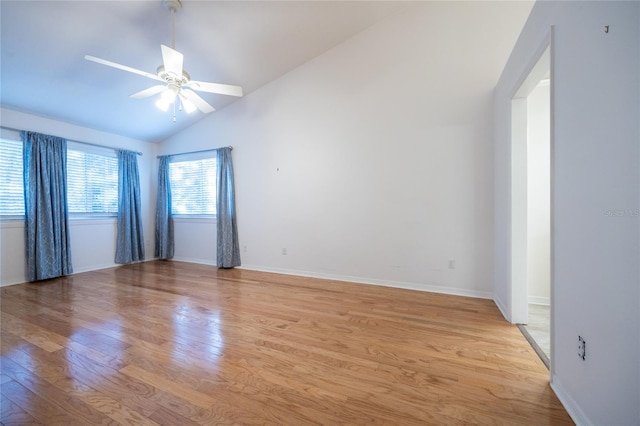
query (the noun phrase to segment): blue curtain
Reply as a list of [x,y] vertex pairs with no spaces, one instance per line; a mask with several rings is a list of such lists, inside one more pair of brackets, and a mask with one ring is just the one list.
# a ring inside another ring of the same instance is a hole
[[140,196],[140,183],[137,158],[137,153],[125,150],[118,150],[118,203],[117,232],[115,262],[121,264],[126,264],[138,261],[144,260],[145,255]]
[[158,182],[155,223],[155,257],[162,259],[171,259],[174,255],[174,230],[173,219],[171,215],[171,194],[169,174],[169,156],[161,156],[159,160]]
[[71,252],[68,215],[67,198],[66,163],[67,158],[66,139],[32,132],[21,131],[21,136],[24,146],[24,190],[25,212],[25,235],[27,274],[28,281],[42,280],[72,274]]
[[230,147],[217,149],[217,202],[216,206],[217,212],[217,266],[220,268],[231,268],[241,265],[236,218],[233,168]]

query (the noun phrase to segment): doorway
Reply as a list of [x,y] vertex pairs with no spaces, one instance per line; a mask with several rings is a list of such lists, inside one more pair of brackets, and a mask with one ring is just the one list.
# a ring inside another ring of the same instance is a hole
[[551,327],[551,147],[551,95],[550,48],[547,47],[512,99],[512,285],[513,319],[544,363],[549,369],[552,350]]

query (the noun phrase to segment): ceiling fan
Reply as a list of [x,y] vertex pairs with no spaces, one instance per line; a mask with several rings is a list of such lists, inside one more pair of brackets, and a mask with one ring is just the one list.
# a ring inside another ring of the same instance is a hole
[[216,110],[194,91],[199,91],[241,97],[243,93],[242,88],[238,86],[191,80],[190,76],[183,68],[183,54],[175,50],[175,29],[174,16],[176,11],[182,8],[180,0],[163,0],[163,4],[171,13],[171,28],[172,46],[161,45],[163,64],[158,67],[156,74],[150,73],[86,54],[85,59],[94,62],[144,76],[163,83],[148,88],[130,95],[131,98],[139,99],[161,94],[156,106],[166,112],[172,104],[174,108],[173,122],[176,121],[175,112],[176,104],[179,103],[179,110],[183,107],[188,114],[197,109],[206,114]]

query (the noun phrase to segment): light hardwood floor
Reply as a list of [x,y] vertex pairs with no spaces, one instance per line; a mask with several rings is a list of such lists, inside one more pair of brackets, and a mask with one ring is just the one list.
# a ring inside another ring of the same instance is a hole
[[156,261],[86,273],[33,284],[23,284],[1,288],[1,422],[6,425],[158,424],[167,425],[215,424],[252,425],[363,424],[424,425],[487,424],[522,425],[573,424],[549,386],[547,370],[516,327],[505,321],[492,301],[437,294],[239,270],[218,270],[214,267],[185,263]]

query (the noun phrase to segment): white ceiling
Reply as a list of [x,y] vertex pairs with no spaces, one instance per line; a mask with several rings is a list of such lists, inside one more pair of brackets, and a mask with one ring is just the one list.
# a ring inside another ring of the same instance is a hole
[[[88,54],[153,73],[161,62],[160,44],[171,45],[170,14],[160,0],[113,1],[21,1],[1,0],[0,4],[1,26],[0,103],[3,107],[148,141],[160,141],[206,117],[198,111],[188,115],[178,112],[177,123],[172,123],[172,113],[159,111],[154,105],[155,97],[141,100],[131,99],[128,95],[154,85],[157,81],[84,60],[84,55]],[[184,67],[194,80],[241,85],[247,94],[411,4],[397,1],[206,1],[182,0],[183,7],[175,16],[175,48],[184,54]],[[238,98],[204,93],[202,97],[219,110]]]

